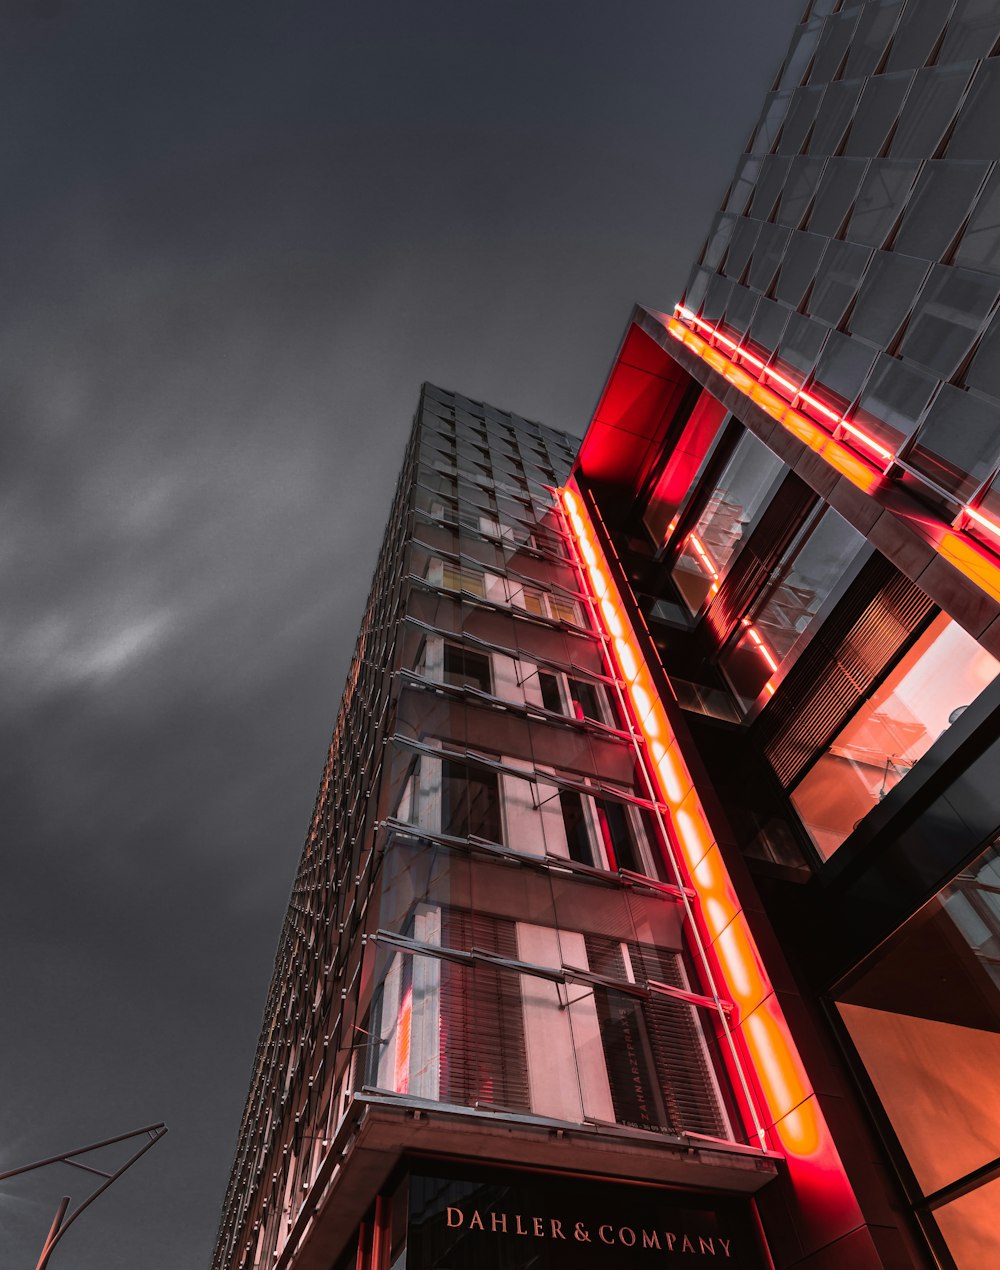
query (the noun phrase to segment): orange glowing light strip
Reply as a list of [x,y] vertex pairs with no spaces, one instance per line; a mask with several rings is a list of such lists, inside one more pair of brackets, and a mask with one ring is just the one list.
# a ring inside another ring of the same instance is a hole
[[806,404],[828,421],[833,430],[842,429],[847,432],[870,452],[878,456],[884,466],[888,466],[894,459],[893,453],[850,420],[832,409],[816,397],[797,386],[766,365],[766,363],[726,335],[716,326],[703,320],[679,303],[674,310],[684,321],[698,327],[712,340],[731,350],[742,361],[748,363],[758,371],[758,381],[765,376],[785,389],[788,394],[788,404],[793,405],[799,402]]
[[669,809],[670,858],[681,884],[694,890],[698,898],[695,935],[709,948],[733,1007],[734,1028],[756,1081],[766,1124],[789,1158],[822,1174],[829,1183],[850,1194],[850,1188],[815,1094],[793,1040],[676,739],[581,496],[566,487],[558,492],[583,575],[613,663],[624,686],[624,695],[648,761],[643,762],[659,798]]
[[[810,393],[804,392],[720,330],[680,304],[675,305],[676,317],[667,318],[667,333],[685,345],[806,444],[810,446],[855,485],[867,492],[876,476],[886,475],[896,456],[849,418],[839,415]],[[1000,591],[1000,567],[973,546],[981,540],[970,534],[967,553],[956,549],[956,534],[949,530],[937,549],[980,587],[995,597]],[[1000,552],[1000,523],[967,504],[960,511],[957,523],[972,522],[997,542],[984,545],[985,551]],[[822,429],[793,407],[800,401],[830,421],[831,431]],[[867,453],[858,457],[839,440],[843,433]],[[747,362],[758,372],[756,380],[738,365],[734,358]],[[773,381],[786,390],[786,398],[766,386],[764,379]],[[723,345],[733,356],[728,357],[708,341]],[[697,334],[691,327],[698,327],[706,337]]]

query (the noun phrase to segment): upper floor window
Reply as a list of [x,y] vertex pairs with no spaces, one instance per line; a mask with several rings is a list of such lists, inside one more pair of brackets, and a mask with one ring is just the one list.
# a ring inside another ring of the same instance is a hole
[[827,858],[837,850],[854,828],[913,768],[938,739],[1000,671],[1000,663],[944,613],[935,618],[815,760],[790,794],[791,800],[822,857]]
[[797,656],[822,610],[849,574],[849,567],[865,547],[865,539],[833,510],[821,505],[815,514],[809,517],[771,572],[768,581],[742,619],[721,658],[721,665],[742,706],[748,710],[762,696],[772,696],[782,675]]
[[462,591],[481,598],[485,596],[485,578],[482,572],[466,566],[444,561],[442,569],[442,586],[446,589],[454,591]]
[[737,445],[708,498],[695,526],[685,538],[672,575],[685,603],[692,613],[697,613],[718,590],[721,581],[784,467],[780,459],[752,434],[746,432]]
[[445,643],[444,650],[443,682],[456,687],[474,687],[485,693],[491,693],[491,669],[489,656],[462,646]]

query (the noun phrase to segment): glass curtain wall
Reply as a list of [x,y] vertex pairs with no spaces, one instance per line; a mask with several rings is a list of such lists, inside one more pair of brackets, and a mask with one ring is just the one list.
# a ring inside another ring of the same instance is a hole
[[910,920],[835,993],[836,1010],[870,1082],[872,1094],[898,1149],[903,1170],[910,1177],[917,1215],[939,1250],[958,1270],[977,1270],[1000,1263],[1000,1230],[996,1218],[1000,1201],[1000,1107],[996,1099],[996,1073],[1000,1060],[1000,850],[993,844]]

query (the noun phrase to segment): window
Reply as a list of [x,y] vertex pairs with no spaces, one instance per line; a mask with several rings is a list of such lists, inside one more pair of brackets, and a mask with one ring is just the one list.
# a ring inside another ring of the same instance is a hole
[[579,680],[569,677],[567,681],[573,712],[577,718],[605,722],[607,714],[607,699],[604,687],[598,684]]
[[694,528],[685,538],[671,575],[691,613],[697,613],[711,596],[715,594],[729,564],[736,554],[783,466],[780,460],[766,446],[750,433],[744,433],[710,495]]
[[551,593],[547,594],[524,586],[522,603],[525,609],[535,615],[563,621],[578,625],[580,620],[576,602],[569,598]]
[[492,692],[491,682],[490,661],[488,655],[456,645],[446,643],[444,649],[444,660],[443,683],[459,687],[474,687],[485,693]]
[[557,676],[549,672],[539,671],[538,677],[543,706],[550,711],[561,714],[565,713]]
[[833,510],[822,506],[807,522],[773,570],[768,583],[741,622],[720,663],[743,708],[749,709],[762,694],[773,695],[778,681],[796,659],[822,608],[847,577],[850,566],[865,546],[865,539]]
[[594,867],[595,862],[590,833],[582,797],[578,792],[571,790],[559,790],[559,798],[569,857],[572,861]]
[[1000,664],[946,614],[940,614],[913,644],[805,774],[791,794],[791,800],[822,857],[829,858],[849,836],[856,824],[896,786],[997,674]]
[[923,1221],[935,1224],[958,1270],[974,1270],[1000,1264],[1000,1228],[997,1223],[1000,1158],[1000,1103],[997,1080],[1000,1069],[1000,851],[993,845],[931,900],[834,993],[837,1010],[915,1178]]
[[442,570],[442,586],[448,590],[464,592],[481,598],[485,597],[485,579],[483,573],[467,566],[445,561]]
[[443,834],[464,838],[475,836],[493,842],[502,842],[500,806],[497,775],[492,771],[474,768],[451,759],[441,761],[441,814],[440,827]]

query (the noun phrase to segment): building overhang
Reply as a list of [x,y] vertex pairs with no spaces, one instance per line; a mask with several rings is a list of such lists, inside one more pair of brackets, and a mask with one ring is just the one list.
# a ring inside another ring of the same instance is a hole
[[674,1187],[694,1193],[752,1195],[777,1176],[781,1156],[735,1144],[674,1137],[604,1125],[578,1125],[529,1117],[513,1118],[507,1115],[372,1094],[357,1094],[312,1188],[309,1196],[275,1264],[276,1270],[329,1270],[372,1203],[405,1156],[458,1160],[484,1166],[503,1166],[627,1182]]
[[680,405],[689,392],[705,389],[773,451],[807,484],[996,657],[1000,655],[1000,559],[971,536],[937,514],[879,468],[800,413],[675,318],[638,305],[634,309],[580,449],[573,476],[592,490],[606,518],[613,523],[633,505],[654,469]]

